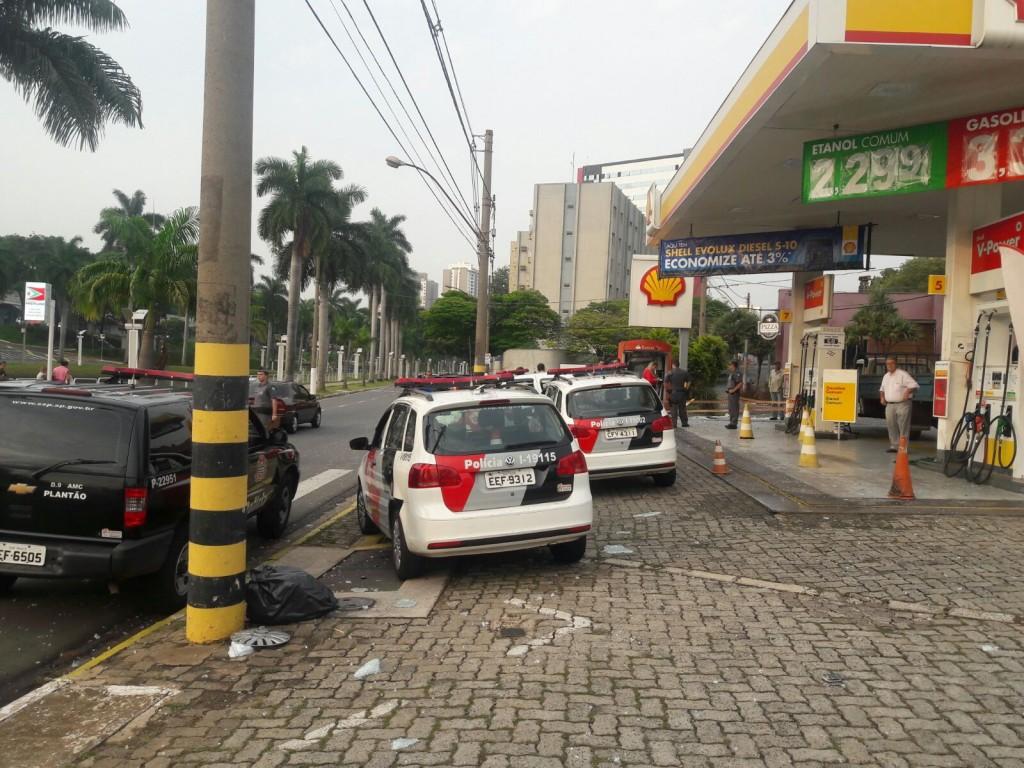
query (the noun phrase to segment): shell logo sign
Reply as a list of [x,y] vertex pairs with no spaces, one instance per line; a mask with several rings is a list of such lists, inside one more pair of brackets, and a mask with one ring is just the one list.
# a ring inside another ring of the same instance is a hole
[[641,292],[647,297],[647,304],[657,306],[675,306],[679,298],[686,290],[685,278],[673,276],[669,277],[661,277],[657,265],[646,271],[641,278],[640,287]]

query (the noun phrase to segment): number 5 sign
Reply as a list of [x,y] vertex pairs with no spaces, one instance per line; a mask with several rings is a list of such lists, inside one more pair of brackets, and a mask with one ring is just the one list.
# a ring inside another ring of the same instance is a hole
[[946,280],[945,275],[928,275],[928,295],[946,295]]

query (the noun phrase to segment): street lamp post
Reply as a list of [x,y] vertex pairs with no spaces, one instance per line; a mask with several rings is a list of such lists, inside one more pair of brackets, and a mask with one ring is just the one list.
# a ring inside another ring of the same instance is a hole
[[491,194],[491,163],[493,132],[488,129],[484,135],[484,158],[481,219],[479,227],[466,216],[440,183],[432,174],[423,168],[403,160],[395,156],[388,156],[385,160],[388,166],[395,168],[406,166],[413,168],[432,181],[475,235],[477,240],[478,267],[476,320],[473,373],[484,373],[486,369],[486,357],[488,349],[489,280],[488,280],[490,257],[489,241],[492,203]]

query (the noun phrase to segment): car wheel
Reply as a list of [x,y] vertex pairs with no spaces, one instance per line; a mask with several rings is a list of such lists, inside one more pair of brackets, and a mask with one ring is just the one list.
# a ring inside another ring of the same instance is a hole
[[318,407],[311,422],[311,426],[314,428],[320,428],[322,421],[322,410]]
[[0,594],[5,594],[9,592],[19,577],[12,575],[0,575]]
[[183,524],[176,529],[163,564],[157,572],[146,578],[145,588],[139,593],[148,602],[154,599],[158,608],[172,613],[184,606],[187,600],[189,578],[188,563],[188,533],[187,524]]
[[677,470],[673,469],[672,471],[666,473],[662,473],[651,476],[656,486],[663,487],[669,487],[675,484],[677,476]]
[[282,423],[286,431],[290,434],[295,434],[298,430],[298,421],[297,416],[293,416]]
[[556,562],[562,564],[571,564],[579,562],[584,556],[586,549],[587,540],[586,535],[572,541],[550,545],[550,549],[553,557]]
[[357,487],[356,511],[357,521],[360,532],[364,534],[370,534],[379,533],[379,529],[370,517],[366,507],[364,494],[361,485]]
[[396,515],[392,528],[392,556],[394,568],[399,579],[404,581],[419,576],[423,568],[423,558],[409,551],[404,536],[404,529],[399,515]]
[[295,485],[293,477],[287,477],[278,495],[275,503],[260,510],[257,516],[257,528],[259,533],[263,538],[274,539],[280,538],[284,533],[290,518],[290,514],[295,491]]

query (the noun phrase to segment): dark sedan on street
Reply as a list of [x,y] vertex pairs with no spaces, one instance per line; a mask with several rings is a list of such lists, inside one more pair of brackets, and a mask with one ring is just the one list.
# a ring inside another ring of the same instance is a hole
[[[301,384],[287,381],[272,381],[270,384],[271,394],[278,402],[279,415],[281,427],[291,434],[297,432],[299,424],[308,424],[315,428],[319,428],[322,422],[322,410],[317,396],[311,394],[307,388]],[[254,394],[256,382],[254,378],[250,382],[250,397]]]

